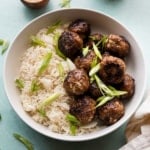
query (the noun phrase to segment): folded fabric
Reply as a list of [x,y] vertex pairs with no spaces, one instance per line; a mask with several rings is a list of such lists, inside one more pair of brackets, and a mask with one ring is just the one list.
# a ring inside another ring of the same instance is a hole
[[119,149],[122,150],[150,150],[150,93],[146,98],[143,103],[139,108],[137,111],[130,120],[127,125],[125,135],[126,133],[127,144],[121,148]]

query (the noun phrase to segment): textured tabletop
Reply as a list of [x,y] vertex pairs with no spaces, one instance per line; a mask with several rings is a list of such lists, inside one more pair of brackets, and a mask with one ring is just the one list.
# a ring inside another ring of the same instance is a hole
[[[0,124],[0,150],[25,150],[26,148],[19,142],[13,137],[13,133],[18,133],[22,135],[28,139],[33,143],[35,150],[116,150],[124,144],[125,144],[125,140],[124,133],[125,125],[124,125],[116,131],[108,135],[98,139],[90,141],[78,143],[58,141],[44,136],[40,134],[33,130],[29,127],[19,118],[10,105],[5,93],[3,85],[3,66],[4,62],[5,54],[0,56],[0,66],[1,70],[0,75],[0,113],[2,117]],[[147,67],[148,68],[150,52],[150,18],[150,1],[146,0],[140,1],[142,0],[71,0],[71,8],[89,8],[95,10],[100,11],[113,17],[118,20],[126,26],[133,34],[135,36],[141,47],[146,61]],[[18,0],[0,0],[0,38],[8,39],[11,43],[12,42],[17,33],[30,21],[36,17],[46,12],[56,9],[60,9],[59,2],[60,4],[60,0],[50,0],[49,4],[45,8],[38,10],[32,10],[26,7]],[[147,81],[148,89],[150,86],[150,80]],[[147,76],[150,77],[150,71],[147,71]]]

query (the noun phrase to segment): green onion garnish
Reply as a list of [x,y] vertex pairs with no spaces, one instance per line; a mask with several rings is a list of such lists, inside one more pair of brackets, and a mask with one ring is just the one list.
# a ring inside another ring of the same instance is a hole
[[19,141],[24,144],[27,149],[28,150],[34,150],[34,148],[31,142],[24,137],[16,133],[14,133],[13,136]]
[[44,116],[45,116],[45,108],[49,105],[54,101],[58,99],[60,95],[59,93],[55,93],[53,94],[47,98],[42,101],[39,105],[38,107],[38,111]]
[[91,69],[89,72],[89,76],[92,76],[97,73],[100,69],[100,63],[97,64],[97,65],[92,68]]
[[39,90],[41,88],[40,85],[37,80],[33,80],[31,84],[31,92],[35,92]]
[[53,33],[61,24],[61,21],[59,20],[53,24],[52,25],[48,27],[47,34]]
[[66,58],[66,56],[59,50],[58,45],[58,40],[60,36],[60,34],[59,33],[55,33],[53,38],[54,42],[54,46],[55,48],[56,54],[65,60]]
[[96,43],[93,43],[93,48],[96,55],[101,61],[102,57],[102,56],[99,50],[98,51],[98,47],[94,44]]
[[98,105],[97,103],[96,108],[102,106],[103,105],[114,98],[113,96],[102,96],[97,99]]
[[70,8],[70,4],[71,0],[61,0],[61,3],[59,4],[61,8]]
[[31,36],[31,44],[34,46],[39,46],[46,47],[46,43],[39,38],[35,36]]
[[1,47],[2,45],[1,50],[1,54],[4,54],[8,48],[9,46],[9,42],[7,40],[3,40],[3,43],[1,40]]
[[17,87],[21,90],[23,87],[24,89],[24,84],[23,80],[19,79],[16,79],[15,82]]
[[38,75],[41,75],[47,68],[52,57],[52,53],[50,52],[46,54],[40,67],[38,71]]
[[82,55],[85,56],[88,54],[89,48],[87,45],[86,47],[82,49]]
[[57,66],[59,73],[60,78],[61,77],[64,77],[64,69],[61,62],[57,65]]
[[101,39],[96,45],[97,46],[101,45],[102,50],[103,49],[108,40],[108,36],[107,35],[103,35],[103,37]]
[[80,124],[79,120],[73,115],[68,113],[66,116],[66,120],[69,121],[70,125],[70,131],[72,135],[75,135],[76,134],[76,130],[77,128]]
[[68,58],[66,59],[67,63],[67,64],[69,68],[69,70],[74,70],[76,67],[74,63]]

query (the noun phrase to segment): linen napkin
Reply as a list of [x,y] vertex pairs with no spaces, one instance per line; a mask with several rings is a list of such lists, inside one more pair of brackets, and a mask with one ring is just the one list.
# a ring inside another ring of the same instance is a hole
[[147,95],[144,101],[137,111],[130,120],[127,125],[125,133],[126,134],[127,144],[120,148],[119,150],[150,150],[150,94],[147,94]]

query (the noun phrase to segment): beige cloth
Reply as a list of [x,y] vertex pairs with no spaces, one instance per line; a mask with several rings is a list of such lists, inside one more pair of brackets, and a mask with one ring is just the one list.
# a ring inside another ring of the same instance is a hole
[[128,143],[119,150],[150,150],[150,93],[146,98],[145,100],[138,110],[130,120],[128,123],[125,134],[126,134],[127,142]]

